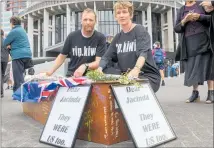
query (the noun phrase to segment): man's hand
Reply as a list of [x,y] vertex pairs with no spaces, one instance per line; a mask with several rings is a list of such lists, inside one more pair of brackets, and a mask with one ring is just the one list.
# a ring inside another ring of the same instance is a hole
[[51,76],[53,73],[50,71],[44,73],[48,76]]
[[204,7],[206,6],[209,7],[213,6],[212,5],[211,1],[203,1],[203,2],[199,4]]
[[11,49],[11,46],[9,45],[8,44],[7,49]]
[[140,71],[140,69],[136,67],[135,67],[128,73],[128,77],[131,78],[138,78]]
[[207,13],[209,13],[213,11],[214,9],[214,7],[212,6],[205,6],[204,8]]
[[84,73],[86,69],[86,67],[83,63],[80,67],[79,65],[79,68],[75,70],[74,75],[74,77],[79,77],[83,76]]

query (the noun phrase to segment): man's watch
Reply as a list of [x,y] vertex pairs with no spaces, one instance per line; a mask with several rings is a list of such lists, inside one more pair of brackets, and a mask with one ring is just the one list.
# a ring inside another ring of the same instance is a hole
[[89,64],[87,63],[84,64],[86,68],[85,72],[86,71],[87,71],[89,67]]

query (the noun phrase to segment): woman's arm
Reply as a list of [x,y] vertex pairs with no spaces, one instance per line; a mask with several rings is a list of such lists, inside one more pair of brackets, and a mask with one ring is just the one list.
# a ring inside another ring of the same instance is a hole
[[101,71],[105,69],[110,61],[113,59],[117,59],[117,51],[116,42],[118,39],[118,38],[116,35],[115,37],[111,43],[109,47],[105,53],[102,57],[99,64],[99,68]]
[[183,33],[184,31],[184,26],[185,22],[182,22],[181,18],[181,14],[183,14],[183,11],[184,7],[181,7],[178,13],[177,12],[177,17],[176,22],[174,27],[174,31],[177,33]]
[[128,73],[128,77],[136,77],[136,78],[138,77],[140,72],[141,72],[141,70],[145,63],[148,55],[148,52],[152,52],[150,51],[151,49],[151,38],[147,30],[142,26],[138,27],[137,25],[136,28],[137,26],[136,30],[135,35],[136,33],[136,53],[137,57],[138,57],[135,65],[133,69]]

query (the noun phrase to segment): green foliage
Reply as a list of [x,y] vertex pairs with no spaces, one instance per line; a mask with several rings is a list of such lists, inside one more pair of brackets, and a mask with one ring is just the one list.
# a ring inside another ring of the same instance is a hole
[[129,79],[128,76],[128,72],[127,72],[123,74],[119,77],[115,77],[110,75],[110,77],[108,74],[108,76],[103,73],[101,73],[97,70],[91,70],[87,72],[86,75],[88,78],[96,82],[97,81],[103,82],[107,82],[111,81],[118,82],[121,84],[127,85],[128,84],[133,84],[139,87],[141,86],[140,83],[133,79]]

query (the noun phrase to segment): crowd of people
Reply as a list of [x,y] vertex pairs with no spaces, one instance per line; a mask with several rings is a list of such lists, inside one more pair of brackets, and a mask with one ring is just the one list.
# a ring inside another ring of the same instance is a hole
[[[47,76],[51,76],[64,62],[67,57],[70,57],[70,60],[66,76],[69,77],[80,77],[85,75],[88,70],[96,70],[101,73],[110,74],[115,74],[119,75],[123,73],[128,73],[128,77],[133,78],[149,79],[148,80],[154,92],[158,91],[160,85],[165,86],[164,75],[164,61],[166,57],[166,53],[161,47],[160,41],[155,42],[151,50],[151,38],[146,28],[141,25],[133,23],[132,21],[134,10],[133,4],[127,1],[119,1],[114,4],[114,16],[121,28],[120,32],[114,36],[107,36],[107,43],[106,40],[106,36],[100,32],[94,29],[97,19],[96,13],[92,9],[88,8],[83,11],[81,19],[82,28],[79,30],[71,32],[66,39],[62,50],[55,60],[55,63],[51,69],[45,73]],[[179,43],[176,56],[176,60],[184,62],[185,68],[185,75],[184,86],[193,86],[193,91],[191,97],[186,100],[187,103],[194,102],[199,98],[198,85],[203,85],[206,80],[208,84],[208,93],[206,103],[214,103],[214,63],[213,53],[214,47],[213,28],[214,14],[212,13],[214,4],[206,1],[201,3],[194,0],[187,0],[184,6],[180,8],[174,28],[175,32],[180,34],[181,37]],[[12,30],[3,42],[2,51],[4,51],[6,58],[10,53],[12,60],[12,66],[13,74],[17,74],[14,78],[14,92],[24,81],[23,76],[25,69],[32,67],[32,56],[28,39],[24,30],[20,25],[21,21],[16,17],[12,17],[11,20]],[[178,74],[179,65],[177,62],[172,66],[174,74]],[[3,60],[2,65],[8,62],[8,57]],[[4,76],[4,67],[3,65],[2,77]]]

